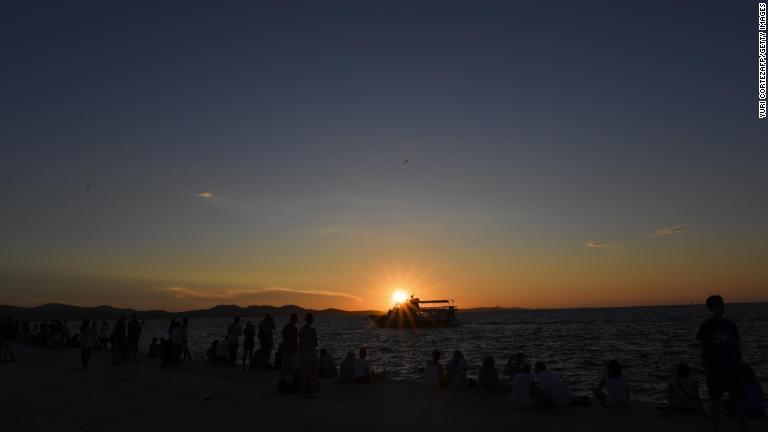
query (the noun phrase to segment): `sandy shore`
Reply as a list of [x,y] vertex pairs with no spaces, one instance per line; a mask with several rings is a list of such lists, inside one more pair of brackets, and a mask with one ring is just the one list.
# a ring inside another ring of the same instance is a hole
[[[295,395],[281,395],[276,392],[277,373],[256,371],[245,372],[238,368],[210,367],[200,360],[173,370],[161,368],[156,359],[145,359],[113,368],[108,353],[95,352],[90,372],[79,370],[79,350],[71,349],[54,352],[35,347],[17,346],[17,362],[0,364],[0,401],[4,430],[35,431],[221,431],[273,429],[278,432],[296,430],[370,431],[515,430],[622,431],[707,431],[712,429],[707,420],[696,416],[660,417],[654,406],[638,403],[624,408],[609,408],[597,406],[552,411],[518,410],[510,408],[504,396],[489,396],[472,392],[437,391],[406,382],[389,382],[370,385],[338,384],[321,380],[320,400],[307,400]],[[738,430],[734,419],[724,418],[723,431]],[[768,425],[765,421],[754,421],[752,430],[764,430]]]

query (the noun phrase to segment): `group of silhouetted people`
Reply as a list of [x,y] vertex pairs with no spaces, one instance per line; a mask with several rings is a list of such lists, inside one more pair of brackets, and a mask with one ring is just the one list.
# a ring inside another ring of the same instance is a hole
[[[699,413],[711,416],[716,431],[719,427],[720,411],[724,408],[738,419],[742,430],[748,431],[746,417],[765,418],[765,399],[762,387],[753,369],[742,361],[739,332],[735,324],[723,317],[724,303],[721,296],[710,296],[706,302],[713,316],[702,324],[696,337],[700,344],[702,359],[710,402],[709,413],[704,409],[697,382],[688,363],[679,363],[668,383],[666,411],[680,413]],[[623,373],[621,363],[616,358],[607,362],[604,372],[592,390],[592,396],[573,396],[557,373],[549,370],[544,362],[538,360],[532,368],[524,353],[518,353],[511,357],[504,370],[512,381],[502,389],[493,357],[487,356],[480,367],[477,381],[467,378],[468,365],[461,351],[456,350],[444,367],[441,363],[442,352],[434,350],[422,374],[421,381],[423,385],[436,388],[463,389],[477,387],[488,393],[508,392],[511,404],[516,407],[540,407],[545,406],[558,408],[570,405],[590,405],[593,399],[606,406],[619,406],[627,404],[630,399],[630,387]],[[726,391],[730,397],[724,404],[722,397]]]
[[[222,340],[214,340],[206,353],[210,364],[235,366],[240,358],[243,369],[280,369],[278,390],[283,393],[299,393],[308,398],[317,398],[318,378],[334,378],[340,383],[369,384],[379,377],[371,370],[366,348],[348,352],[338,366],[332,355],[324,349],[318,350],[318,337],[312,313],[306,314],[303,325],[299,328],[297,314],[292,313],[281,331],[281,340],[273,359],[275,320],[268,312],[256,327],[250,320],[242,327],[239,316],[230,323]],[[743,432],[748,430],[747,417],[765,417],[765,400],[763,390],[753,369],[742,361],[739,331],[735,324],[724,317],[724,302],[721,296],[711,296],[705,301],[713,316],[700,325],[696,338],[701,347],[701,356],[711,408],[706,410],[700,396],[698,383],[688,363],[678,363],[667,385],[665,412],[686,413],[700,413],[711,417],[715,430],[719,428],[721,409],[725,410],[737,418]],[[608,361],[603,374],[593,388],[591,396],[574,396],[556,373],[548,369],[544,361],[528,362],[525,354],[521,352],[511,356],[502,371],[511,379],[502,384],[493,356],[484,357],[475,380],[468,377],[469,365],[461,351],[457,350],[443,367],[442,352],[434,350],[423,371],[420,382],[427,387],[457,390],[475,388],[489,394],[506,393],[513,407],[547,407],[560,408],[571,405],[589,405],[594,400],[605,406],[622,406],[630,401],[630,388],[619,361],[615,359]],[[81,368],[87,371],[94,349],[111,351],[113,364],[118,365],[124,360],[137,360],[140,337],[144,324],[134,313],[128,321],[123,315],[110,327],[107,321],[83,320],[78,334],[70,335],[66,321],[55,319],[39,323],[19,322],[10,317],[0,321],[0,362],[14,361],[14,341],[19,340],[56,349],[66,346],[81,347]],[[163,366],[175,366],[191,358],[188,336],[188,319],[177,320],[174,316],[170,321],[167,337],[153,337],[147,357],[161,357]],[[725,392],[730,398],[723,402]]]

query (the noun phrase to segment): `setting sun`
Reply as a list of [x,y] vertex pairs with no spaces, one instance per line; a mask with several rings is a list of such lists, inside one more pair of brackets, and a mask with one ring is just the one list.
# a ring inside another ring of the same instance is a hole
[[392,301],[397,304],[405,302],[408,298],[408,297],[407,293],[402,290],[396,290],[392,295]]

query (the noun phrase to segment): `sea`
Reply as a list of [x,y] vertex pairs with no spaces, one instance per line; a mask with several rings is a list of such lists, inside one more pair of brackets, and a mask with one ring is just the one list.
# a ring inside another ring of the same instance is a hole
[[[461,350],[470,366],[470,376],[475,376],[485,356],[493,356],[502,377],[503,365],[517,352],[525,353],[530,363],[541,360],[552,370],[556,371],[574,394],[589,394],[598,381],[608,360],[618,359],[630,384],[633,399],[651,402],[663,402],[668,380],[679,362],[687,361],[700,381],[702,394],[706,396],[698,344],[695,339],[699,325],[711,315],[704,305],[678,306],[546,310],[491,310],[475,312],[459,312],[461,326],[450,328],[426,329],[384,329],[376,327],[366,315],[332,315],[316,314],[315,326],[319,336],[319,345],[340,361],[347,351],[366,347],[373,369],[386,373],[390,380],[416,380],[434,349],[442,351],[444,361],[449,360],[454,350]],[[735,304],[726,306],[726,317],[736,323],[740,331],[744,360],[754,368],[764,387],[768,386],[768,303],[756,304]],[[193,356],[203,358],[212,340],[223,337],[232,319],[196,319],[190,321],[188,333]],[[152,337],[167,337],[168,320],[147,320],[143,332],[141,349],[145,351]],[[288,321],[287,317],[275,317],[278,330]],[[242,317],[242,322],[252,321],[256,325],[263,317]],[[275,347],[279,342],[279,330],[275,335]]]

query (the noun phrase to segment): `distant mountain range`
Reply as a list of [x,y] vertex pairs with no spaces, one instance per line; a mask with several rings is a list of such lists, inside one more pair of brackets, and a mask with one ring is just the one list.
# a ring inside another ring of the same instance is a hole
[[95,320],[112,320],[124,315],[128,317],[135,313],[141,319],[156,319],[169,318],[173,316],[195,318],[232,318],[236,316],[247,317],[257,317],[269,313],[274,316],[287,316],[292,313],[303,314],[310,312],[326,315],[365,315],[372,311],[346,311],[332,308],[320,310],[313,310],[294,305],[275,306],[263,305],[255,305],[244,307],[233,305],[220,305],[207,309],[194,310],[182,312],[170,312],[162,310],[154,310],[144,311],[127,308],[117,308],[109,306],[84,307],[53,303],[28,308],[5,305],[0,305],[0,317],[11,316],[21,320],[36,320],[56,318],[67,320],[80,320],[84,318]]
[[[29,308],[6,305],[0,305],[0,317],[12,316],[21,320],[39,320],[56,318],[66,320],[80,320],[84,318],[95,320],[112,320],[124,315],[128,317],[135,313],[141,319],[160,319],[173,317],[208,318],[258,317],[268,313],[276,317],[287,316],[294,312],[300,315],[310,312],[325,315],[366,315],[370,313],[379,313],[379,311],[348,311],[331,308],[319,310],[308,309],[295,305],[274,306],[266,305],[254,305],[243,307],[235,305],[220,305],[207,309],[194,310],[182,312],[170,312],[162,310],[152,310],[144,311],[127,308],[118,308],[104,305],[93,307],[74,306],[56,303],[51,303]],[[519,308],[485,307],[460,309],[461,312],[480,312],[510,310]]]

